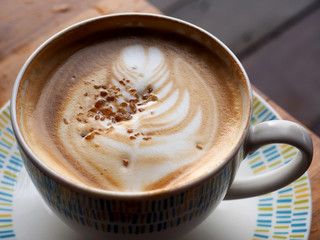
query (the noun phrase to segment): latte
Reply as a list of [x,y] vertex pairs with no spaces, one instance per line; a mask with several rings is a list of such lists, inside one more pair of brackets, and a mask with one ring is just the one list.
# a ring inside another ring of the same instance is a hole
[[244,96],[243,79],[241,71],[232,67],[218,54],[194,40],[170,33],[150,31],[139,28],[114,31],[110,34],[95,34],[72,42],[60,40],[58,48],[48,47],[37,56],[25,74],[18,98],[19,104],[23,106],[22,111],[17,111],[19,123],[23,130],[23,135],[32,151],[50,168],[71,181],[94,188],[115,191],[137,192],[170,188],[184,184],[204,175],[215,168],[224,161],[236,145],[242,131],[243,117],[246,113]]

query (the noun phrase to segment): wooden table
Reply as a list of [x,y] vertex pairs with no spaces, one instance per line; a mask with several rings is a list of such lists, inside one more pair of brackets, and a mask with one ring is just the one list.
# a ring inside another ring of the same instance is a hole
[[[151,5],[145,0],[116,0],[106,0],[102,1],[94,0],[68,0],[70,1],[56,0],[39,1],[33,0],[3,0],[1,3],[0,16],[0,107],[8,101],[10,97],[12,87],[19,70],[29,55],[45,40],[51,35],[65,27],[84,19],[101,15],[122,12],[139,12],[160,13],[156,8]],[[312,226],[310,236],[311,240],[320,240],[320,174],[317,173],[320,171],[320,138],[311,132],[314,143],[314,158],[309,173],[312,189],[313,209]],[[284,119],[297,122],[294,118],[256,88],[254,88],[280,115]]]

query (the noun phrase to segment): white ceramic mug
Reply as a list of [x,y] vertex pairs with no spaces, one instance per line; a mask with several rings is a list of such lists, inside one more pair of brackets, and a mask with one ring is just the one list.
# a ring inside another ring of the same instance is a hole
[[[25,63],[18,76],[13,91],[11,101],[11,116],[13,129],[27,170],[34,184],[50,208],[67,224],[81,233],[108,239],[157,239],[170,238],[188,232],[203,221],[216,207],[224,199],[232,199],[250,197],[270,192],[285,186],[301,176],[308,168],[312,160],[313,150],[311,137],[304,128],[292,122],[280,120],[266,122],[251,126],[250,121],[253,108],[250,83],[245,71],[236,57],[224,44],[211,34],[189,23],[170,17],[149,14],[129,13],[110,15],[87,20],[72,26],[54,35],[36,50]],[[66,179],[46,166],[32,151],[23,137],[17,119],[17,111],[21,111],[22,106],[16,104],[17,95],[21,80],[30,64],[45,47],[55,44],[55,40],[69,34],[76,36],[77,32],[82,31],[82,35],[91,29],[103,30],[104,24],[109,21],[116,21],[119,26],[128,26],[138,19],[143,27],[154,29],[162,28],[177,33],[181,33],[180,29],[187,29],[190,34],[203,44],[207,44],[201,41],[204,37],[213,47],[219,45],[224,51],[225,57],[233,60],[232,63],[242,70],[249,92],[249,96],[244,96],[249,100],[247,104],[250,111],[244,118],[245,127],[234,151],[229,153],[229,158],[200,178],[182,186],[159,192],[120,193],[93,189],[78,185]],[[264,145],[272,143],[286,143],[298,148],[300,152],[295,159],[278,169],[259,175],[245,179],[234,179],[241,161],[249,154]],[[202,35],[200,38],[194,37],[198,35]]]

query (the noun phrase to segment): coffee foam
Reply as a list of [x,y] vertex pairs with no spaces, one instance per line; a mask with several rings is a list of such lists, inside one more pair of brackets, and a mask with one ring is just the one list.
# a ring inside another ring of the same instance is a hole
[[[140,35],[119,36],[80,45],[58,56],[57,61],[47,76],[32,72],[25,79],[30,82],[25,94],[24,101],[23,123],[25,130],[24,135],[32,149],[49,167],[73,181],[92,187],[115,191],[143,191],[173,187],[195,179],[213,169],[223,161],[234,147],[234,143],[239,137],[242,120],[242,102],[238,76],[216,55],[194,42],[172,36],[169,41],[159,36],[149,33]],[[120,104],[138,96],[136,113],[128,106],[124,108],[131,118],[119,121],[104,114],[105,119],[95,119],[96,114],[91,112],[98,100],[103,98],[100,91],[119,89],[121,94],[116,100],[105,103],[114,110],[120,110]],[[142,96],[155,96],[153,101],[144,101]],[[132,88],[137,95],[131,95]]]

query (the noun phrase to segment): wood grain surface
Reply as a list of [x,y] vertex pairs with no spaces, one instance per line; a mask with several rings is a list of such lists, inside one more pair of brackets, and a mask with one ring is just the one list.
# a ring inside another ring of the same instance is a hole
[[[0,11],[0,107],[8,101],[10,97],[12,87],[16,77],[22,65],[34,50],[44,41],[49,37],[58,31],[72,24],[82,20],[101,15],[122,12],[138,12],[161,13],[145,0],[106,0],[102,1],[92,0],[71,0],[67,1],[59,0],[49,0],[45,1],[35,0],[2,0]],[[320,165],[319,161],[320,155],[320,138],[311,132],[314,143],[314,158],[311,167],[308,172],[311,180],[313,205],[313,220],[310,237],[311,240],[320,240],[320,190]],[[297,122],[294,118],[262,93],[258,89],[254,88],[280,115],[284,119]]]

